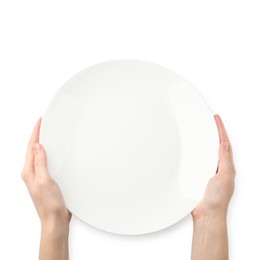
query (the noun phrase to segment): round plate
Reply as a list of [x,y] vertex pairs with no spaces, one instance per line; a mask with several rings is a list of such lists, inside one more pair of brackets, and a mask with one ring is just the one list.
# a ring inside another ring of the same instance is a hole
[[194,209],[203,196],[208,179],[216,172],[218,157],[218,148],[219,142],[217,128],[211,111],[199,93],[185,80],[170,70],[152,63],[134,60],[115,60],[101,63],[88,68],[75,76],[60,89],[49,105],[43,119],[40,139],[46,150],[48,158],[48,166],[50,173],[60,186],[68,209],[78,218],[99,229],[113,233],[130,235],[145,234],[163,229],[179,221]]

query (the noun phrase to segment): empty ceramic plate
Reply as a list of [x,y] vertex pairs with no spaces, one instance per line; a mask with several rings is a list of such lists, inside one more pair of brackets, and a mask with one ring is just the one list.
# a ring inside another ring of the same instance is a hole
[[199,93],[185,80],[170,70],[152,63],[134,60],[116,60],[101,63],[88,68],[73,77],[57,93],[49,105],[42,122],[40,139],[46,150],[48,158],[48,166],[50,173],[60,186],[68,209],[81,220],[99,229],[113,233],[130,235],[145,234],[166,228],[182,219],[194,209],[203,196],[208,179],[215,173],[217,168],[219,139],[216,125],[211,111]]

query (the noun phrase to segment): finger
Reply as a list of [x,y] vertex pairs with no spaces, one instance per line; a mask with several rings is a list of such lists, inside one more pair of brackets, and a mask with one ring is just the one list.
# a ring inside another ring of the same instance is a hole
[[33,147],[35,143],[39,141],[39,135],[41,122],[42,118],[39,118],[34,128],[30,139],[28,144],[26,156],[25,163],[22,175],[26,175],[22,177],[24,177],[27,175],[33,175],[34,171],[34,158]]
[[214,117],[217,125],[219,135],[220,143],[220,152],[223,152],[230,153],[231,157],[232,155],[232,148],[226,130],[222,121],[219,115],[215,115]]
[[233,171],[234,167],[232,152],[232,148],[226,130],[222,121],[219,115],[215,115],[214,117],[218,128],[220,142],[219,153],[219,159],[218,172],[222,173],[222,172],[226,173],[231,172]]
[[220,141],[221,142],[219,143],[224,142],[228,141],[229,143],[229,138],[228,136],[222,120],[220,116],[218,115],[214,115],[214,116],[218,129]]
[[35,176],[44,176],[49,175],[48,173],[47,162],[47,158],[46,153],[44,148],[41,144],[37,143],[35,143],[34,148],[34,162]]

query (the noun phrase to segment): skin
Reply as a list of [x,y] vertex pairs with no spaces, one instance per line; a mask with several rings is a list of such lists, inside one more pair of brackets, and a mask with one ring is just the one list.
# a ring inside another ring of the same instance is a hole
[[192,253],[192,260],[228,260],[228,240],[226,219],[228,210],[229,203],[233,194],[235,185],[234,181],[236,172],[234,164],[231,145],[226,131],[220,116],[214,115],[218,129],[220,141],[218,169],[215,175],[209,180],[203,199],[197,207],[192,213],[194,230],[193,232]]
[[39,216],[41,224],[41,237],[39,257],[40,260],[65,260],[69,259],[68,254],[68,246],[69,224],[71,218],[71,214],[67,209],[60,189],[56,182],[50,177],[47,166],[47,159],[45,151],[42,145],[39,144],[39,135],[41,120],[39,118],[35,126],[28,145],[25,163],[21,176],[27,186],[29,192]]
[[[69,224],[71,219],[71,214],[67,209],[60,189],[56,182],[52,179],[48,171],[46,153],[43,146],[39,142],[39,136],[41,120],[40,118],[35,126],[29,142],[26,157],[25,164],[21,175],[27,187],[40,219],[41,225],[41,237],[39,257],[40,260],[69,260],[68,249]],[[232,196],[234,189],[235,166],[234,166],[231,146],[225,129],[220,117],[215,115],[215,120],[218,128],[220,140],[218,169],[215,175],[209,180],[204,197],[198,206],[192,213],[194,227],[192,247],[192,260],[228,260],[228,243],[226,219],[229,202]]]

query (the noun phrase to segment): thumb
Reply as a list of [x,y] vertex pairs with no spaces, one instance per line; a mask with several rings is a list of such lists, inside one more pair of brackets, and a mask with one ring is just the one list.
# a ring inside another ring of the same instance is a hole
[[34,160],[35,174],[48,174],[47,162],[47,158],[46,153],[42,145],[38,143],[35,143],[34,146]]

